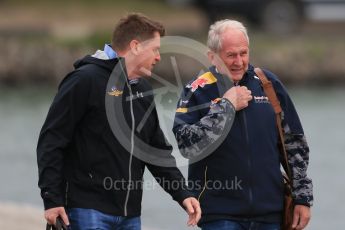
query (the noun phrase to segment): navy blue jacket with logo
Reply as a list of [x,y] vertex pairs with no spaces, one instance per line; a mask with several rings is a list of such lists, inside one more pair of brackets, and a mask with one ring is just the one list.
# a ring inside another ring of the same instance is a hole
[[[211,67],[209,71],[194,79],[186,86],[178,103],[173,130],[181,153],[192,162],[189,168],[189,178],[190,188],[199,199],[203,212],[201,223],[221,219],[248,219],[266,222],[280,222],[283,208],[283,180],[280,165],[278,145],[278,135],[274,110],[263,90],[261,82],[254,72],[254,67],[250,65],[247,71],[238,85],[247,87],[252,93],[253,98],[245,109],[236,112],[231,103],[221,97],[227,89],[224,79],[225,77],[217,72],[215,67]],[[293,185],[293,195],[295,204],[310,206],[313,200],[312,189],[312,182],[306,175],[309,158],[309,150],[298,115],[290,98],[283,85],[274,74],[265,70],[268,79],[272,82],[283,109],[282,122],[285,135],[285,144],[288,154],[289,165],[292,171]],[[224,132],[226,124],[230,125],[229,132]]]

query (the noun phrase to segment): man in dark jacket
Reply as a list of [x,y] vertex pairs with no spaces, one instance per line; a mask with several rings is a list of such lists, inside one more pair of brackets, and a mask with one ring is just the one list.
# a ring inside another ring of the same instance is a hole
[[[185,87],[178,105],[173,129],[181,152],[184,156],[190,159],[192,163],[189,167],[189,181],[194,192],[198,197],[203,213],[199,226],[204,230],[241,230],[246,229],[275,230],[280,229],[283,207],[283,178],[280,169],[280,164],[278,144],[278,130],[276,126],[275,113],[262,87],[260,79],[256,76],[253,66],[249,64],[249,40],[246,29],[240,22],[231,20],[223,20],[215,23],[210,28],[208,39],[209,58],[213,66],[204,74],[194,79]],[[297,229],[304,229],[310,219],[310,207],[313,201],[312,182],[306,175],[309,158],[309,150],[299,118],[292,102],[285,88],[274,74],[265,70],[266,77],[272,82],[283,110],[282,125],[285,135],[285,144],[288,156],[288,163],[292,173],[292,188],[294,203],[294,216],[293,227]],[[237,99],[228,97],[231,90],[239,90],[245,86],[251,93],[252,97],[237,95]],[[242,98],[247,98],[247,103],[239,107],[236,102]],[[229,75],[234,87],[225,84]]]
[[[37,149],[37,157],[39,172],[39,185],[45,208],[45,217],[48,223],[55,224],[57,216],[74,230],[83,229],[141,229],[140,220],[143,172],[146,166],[169,194],[186,209],[189,215],[188,225],[195,225],[200,218],[201,213],[198,201],[192,197],[184,185],[185,181],[171,154],[172,147],[165,141],[163,132],[160,128],[150,85],[142,76],[150,76],[152,68],[160,59],[160,37],[165,35],[164,26],[140,14],[131,14],[120,20],[114,30],[111,45],[106,45],[103,51],[97,51],[93,56],[87,56],[75,63],[75,70],[68,74],[61,83],[50,109],[40,134]],[[156,148],[152,153],[153,159],[157,156],[166,158],[170,163],[164,167],[153,162],[138,159],[145,151],[137,146],[137,141]],[[129,127],[130,133],[123,131],[123,127]],[[145,122],[139,122],[146,115]],[[174,188],[166,183],[174,183]]]

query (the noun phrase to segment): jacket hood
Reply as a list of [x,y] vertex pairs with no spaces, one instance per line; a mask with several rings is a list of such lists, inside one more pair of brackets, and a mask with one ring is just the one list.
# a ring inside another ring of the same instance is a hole
[[88,55],[78,60],[74,63],[74,68],[76,69],[89,64],[94,64],[106,69],[109,71],[112,71],[119,60],[119,58],[109,59],[101,59],[101,58],[89,55]]

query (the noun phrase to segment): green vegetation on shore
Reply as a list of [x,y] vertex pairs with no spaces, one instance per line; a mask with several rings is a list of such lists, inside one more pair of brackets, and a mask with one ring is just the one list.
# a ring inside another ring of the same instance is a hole
[[[72,67],[74,60],[102,48],[104,43],[110,41],[112,29],[118,18],[129,12],[142,12],[162,22],[166,25],[169,35],[178,35],[192,38],[200,42],[205,43],[207,35],[207,27],[206,20],[200,12],[192,8],[179,9],[170,7],[161,0],[132,1],[106,0],[94,1],[90,0],[60,1],[32,0],[0,0],[0,41],[2,45],[0,49],[0,84],[8,84],[15,85],[27,83],[39,83],[57,84],[61,79]],[[267,34],[249,27],[251,42],[251,58],[254,65],[269,69],[279,75],[284,82],[304,84],[345,84],[345,66],[342,62],[345,58],[345,32],[341,30],[344,25],[333,26],[333,31],[328,25],[318,26],[308,23],[298,33],[281,36]],[[170,74],[166,68],[164,75],[169,76]]]

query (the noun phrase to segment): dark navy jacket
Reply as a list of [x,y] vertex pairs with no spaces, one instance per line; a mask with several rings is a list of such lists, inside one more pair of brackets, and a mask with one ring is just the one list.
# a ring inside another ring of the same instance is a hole
[[[124,79],[121,87],[117,87],[110,78],[115,66],[119,64],[119,58],[104,60],[91,56],[87,56],[75,63],[75,70],[68,74],[60,85],[58,91],[50,108],[40,134],[37,147],[37,159],[39,171],[39,185],[44,203],[45,209],[58,207],[95,209],[104,213],[120,216],[139,216],[141,212],[142,188],[143,175],[146,167],[150,170],[153,176],[160,181],[166,181],[180,185],[177,189],[162,185],[167,192],[177,201],[182,203],[184,199],[192,195],[184,189],[184,177],[176,166],[166,167],[150,162],[145,162],[137,157],[141,153],[148,152],[143,148],[139,149],[139,146],[150,146],[155,147],[155,152],[151,150],[152,158],[157,155],[174,163],[175,161],[171,154],[172,147],[166,142],[158,120],[158,116],[153,101],[153,95],[146,93],[152,91],[150,84],[142,77],[137,83],[128,85],[124,83],[127,79],[124,71],[114,77]],[[133,142],[135,155],[131,158],[130,150],[112,130],[110,124],[123,124],[115,127],[125,134],[122,139],[130,140],[132,122],[134,122],[136,132]],[[115,112],[114,118],[117,122],[108,120],[106,102],[111,97]],[[152,108],[151,112],[143,126],[138,132],[137,128],[149,109]],[[133,97],[136,95],[149,95],[144,97]],[[132,119],[131,112],[131,105],[134,111]],[[106,86],[111,81],[111,89]],[[117,106],[122,102],[122,107]],[[135,140],[141,140],[145,145],[140,142]],[[129,96],[132,100],[128,101]]]
[[[216,115],[209,106],[203,106],[199,109],[189,109],[193,108],[199,108],[198,105],[212,105],[216,104],[220,107],[227,106],[231,103],[221,98],[227,88],[222,87],[223,77],[211,66],[210,71],[195,79],[186,86],[178,105],[173,129],[181,152],[187,157],[192,158],[188,153],[192,152],[193,157],[202,152],[203,146],[217,145],[211,153],[202,153],[205,157],[191,164],[189,168],[189,180],[191,188],[200,201],[203,213],[202,222],[218,219],[250,219],[268,222],[279,222],[283,206],[283,180],[280,168],[279,150],[277,146],[278,142],[275,113],[264,92],[260,80],[255,74],[253,65],[248,70],[239,84],[251,90],[253,98],[246,108],[236,112],[235,116],[231,118],[232,126],[228,133],[220,132],[222,128],[218,120],[222,118],[231,116],[229,112],[223,111]],[[284,87],[277,77],[268,71],[264,71],[267,77],[273,84],[283,109],[283,124],[286,136],[295,138],[289,151],[289,159],[290,167],[295,168],[301,167],[305,173],[308,163],[308,156],[309,150],[306,144],[301,124],[293,104]],[[311,180],[303,173],[294,173],[294,186],[295,203],[310,205],[312,201]],[[221,143],[216,144],[216,138],[226,135]]]

